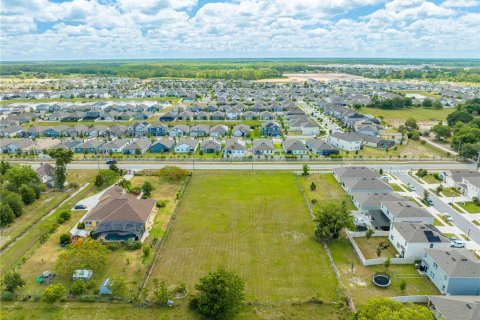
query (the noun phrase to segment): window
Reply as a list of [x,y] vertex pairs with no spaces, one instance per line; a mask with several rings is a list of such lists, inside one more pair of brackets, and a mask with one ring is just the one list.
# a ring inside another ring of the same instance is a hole
[[392,234],[390,237],[393,242],[393,238],[394,238]]
[[438,267],[438,266],[435,262],[434,264],[434,268],[437,269]]
[[448,278],[446,274],[444,277],[444,280],[447,280]]
[[432,244],[430,244],[430,248],[433,248],[434,245]]

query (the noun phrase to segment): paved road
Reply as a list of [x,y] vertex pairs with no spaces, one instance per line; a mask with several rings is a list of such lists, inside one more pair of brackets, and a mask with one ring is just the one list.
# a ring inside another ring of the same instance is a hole
[[[447,169],[465,169],[476,170],[476,164],[448,163],[397,163],[393,162],[375,163],[352,163],[346,164],[339,161],[330,163],[311,163],[307,162],[311,170],[330,170],[344,166],[364,166],[376,169],[382,169],[394,172],[404,172],[413,169],[413,170],[422,168],[434,170]],[[166,161],[147,161],[145,162],[130,163],[128,162],[119,162],[118,167],[124,169],[136,170],[145,169],[159,169],[169,165],[173,165],[188,169],[193,169],[193,162],[180,161],[176,162],[172,161],[164,162]],[[252,170],[252,162],[244,162],[240,163],[236,162],[195,162],[194,168],[199,170]],[[269,163],[263,162],[257,163],[253,161],[253,170],[288,170],[297,171],[302,169],[303,162],[299,161],[294,163],[276,162]],[[69,169],[102,169],[107,169],[108,165],[103,164],[75,162],[68,165]],[[34,168],[38,167],[41,163],[29,163]]]
[[[478,244],[480,244],[480,229],[471,222],[465,218],[459,213],[437,197],[435,194],[429,193],[430,198],[434,203],[433,207],[441,213],[448,213],[452,216],[454,224],[465,234],[469,234],[470,229],[470,238]],[[422,199],[423,197],[424,187],[414,179],[407,174],[409,173],[396,173],[397,178],[401,180],[404,184],[408,185],[408,184],[412,185],[416,188],[416,192]]]

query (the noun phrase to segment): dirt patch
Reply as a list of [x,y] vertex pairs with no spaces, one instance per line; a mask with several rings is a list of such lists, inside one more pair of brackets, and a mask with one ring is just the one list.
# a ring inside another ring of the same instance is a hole
[[367,81],[372,79],[365,78],[360,76],[358,76],[342,73],[300,73],[296,74],[286,74],[282,75],[286,78],[269,79],[265,79],[257,80],[257,82],[279,83],[302,82],[312,79],[318,81],[326,81],[324,82],[339,80],[344,80],[348,81],[357,80]]

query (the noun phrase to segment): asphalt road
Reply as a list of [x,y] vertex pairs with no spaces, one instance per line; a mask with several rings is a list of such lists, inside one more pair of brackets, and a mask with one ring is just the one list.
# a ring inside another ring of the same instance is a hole
[[[480,244],[480,231],[478,227],[465,218],[459,213],[441,200],[435,195],[429,192],[429,196],[433,203],[433,207],[441,213],[448,213],[452,216],[454,224],[466,235],[470,234],[470,238],[477,243]],[[423,193],[425,189],[421,184],[411,177],[406,173],[395,173],[395,176],[407,185],[409,184],[414,186],[418,195],[423,199]]]
[[[169,165],[173,165],[181,167],[185,169],[212,170],[252,170],[252,165],[254,170],[288,170],[297,171],[301,170],[304,163],[308,164],[311,170],[330,170],[344,166],[352,166],[352,165],[369,167],[377,170],[381,168],[384,170],[403,171],[413,170],[422,168],[435,170],[446,169],[465,169],[476,170],[476,164],[448,163],[397,163],[393,162],[373,163],[342,163],[341,161],[329,163],[312,163],[299,161],[294,163],[276,162],[266,163],[268,162],[226,162],[228,161],[217,162],[195,161],[195,164],[191,161],[156,161],[134,162],[130,163],[125,161],[117,163],[119,168],[132,170],[151,169],[159,169]],[[99,169],[97,168],[106,169],[109,167],[102,160],[99,164],[92,162],[78,162],[72,163],[67,166],[70,169]],[[29,164],[34,168],[38,167],[41,163],[24,162]],[[18,164],[23,162],[14,162]]]

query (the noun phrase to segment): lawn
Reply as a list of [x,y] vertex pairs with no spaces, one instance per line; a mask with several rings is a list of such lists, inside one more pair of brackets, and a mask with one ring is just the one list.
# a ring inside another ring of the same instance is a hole
[[[2,302],[2,307],[0,311],[0,318],[5,319],[65,320],[66,319],[75,320],[99,320],[112,319],[135,320],[139,319],[146,320],[155,320],[159,319],[164,320],[172,319],[179,320],[202,320],[204,318],[189,310],[185,303],[169,308],[142,308],[134,307],[130,304],[118,303],[92,303],[70,302],[56,306],[39,302]],[[244,306],[235,320],[293,319],[343,320],[352,318],[348,312],[339,310],[337,306],[326,304],[312,304],[262,305],[257,304]]]
[[274,172],[237,172],[233,173],[211,172],[197,172],[193,177],[180,204],[176,216],[155,266],[152,277],[164,280],[169,284],[185,283],[188,290],[192,291],[199,278],[208,272],[223,267],[239,274],[245,280],[246,296],[247,301],[286,303],[293,301],[305,301],[315,296],[325,302],[335,301],[337,281],[323,248],[313,237],[313,224],[300,191],[297,187],[292,173]]
[[405,192],[405,190],[397,184],[395,183],[391,183],[390,185],[393,189],[394,191],[401,192]]
[[404,123],[406,119],[412,117],[419,121],[434,121],[436,122],[441,121],[445,121],[448,114],[452,113],[456,109],[446,109],[434,110],[426,108],[413,108],[394,110],[386,110],[366,107],[361,109],[360,108],[360,112],[378,117],[382,116],[385,122],[392,124]]
[[460,202],[455,203],[469,213],[476,214],[480,213],[480,206],[470,201],[471,202],[464,202],[466,203]]
[[[349,196],[335,179],[332,173],[326,173],[314,174],[313,173],[308,176],[299,176],[298,178],[306,194],[309,201],[316,200],[316,204],[311,204],[314,211],[319,209],[320,206],[327,201],[345,201],[349,210],[354,210],[355,208],[350,196]],[[316,190],[312,191],[310,188],[311,182],[314,182],[316,186]]]
[[445,197],[452,197],[459,196],[460,194],[456,189],[452,187],[447,187],[449,188],[443,188],[442,193]]
[[367,259],[374,259],[378,258],[377,253],[377,248],[381,242],[390,244],[387,248],[381,251],[380,258],[385,258],[389,257],[393,258],[396,256],[397,252],[388,240],[388,237],[371,237],[369,240],[365,237],[358,237],[353,239],[357,245],[360,249],[363,255]]
[[424,180],[427,184],[439,184],[443,181],[436,179],[434,174],[428,174],[420,179]]
[[[392,283],[388,288],[382,289],[375,286],[372,282],[373,275],[377,272],[385,272],[384,265],[364,267],[361,263],[348,240],[344,237],[341,238],[330,242],[329,245],[333,258],[342,278],[342,284],[351,294],[356,305],[365,304],[369,299],[377,297],[409,295],[429,295],[440,294],[435,286],[430,282],[426,276],[420,276],[413,265],[391,265],[388,270]],[[402,293],[399,287],[400,280],[405,280],[407,284],[406,290]],[[352,262],[353,264],[353,273],[352,270]]]
[[[0,241],[2,248],[7,245],[10,239],[14,239],[19,236],[35,223],[42,218],[52,210],[59,206],[61,202],[68,198],[73,193],[78,189],[67,192],[60,192],[55,189],[47,189],[47,191],[42,194],[40,198],[31,204],[23,208],[23,214],[18,218],[9,226],[1,229],[1,234]],[[97,172],[96,170],[67,170],[67,178],[70,183],[76,182],[80,188],[82,186],[87,182],[93,182],[94,177]]]
[[440,99],[441,97],[442,96],[435,93],[426,91],[414,90],[399,90],[396,92],[407,94],[416,94],[433,99]]

